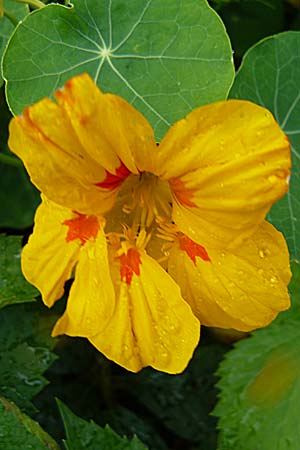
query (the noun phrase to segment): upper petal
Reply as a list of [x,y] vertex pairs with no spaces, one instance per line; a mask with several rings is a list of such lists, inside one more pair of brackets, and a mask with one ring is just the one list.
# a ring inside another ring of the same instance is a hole
[[[149,365],[158,370],[170,373],[179,373],[185,368],[193,353],[199,339],[200,327],[189,306],[182,298],[178,287],[168,274],[161,268],[159,264],[142,251],[139,262],[135,257],[130,263],[129,259],[125,261],[115,260],[112,268],[116,291],[116,304],[114,314],[109,324],[102,332],[90,339],[91,343],[108,357],[129,370],[136,372],[142,368]],[[124,271],[124,263],[128,269]]]
[[57,322],[53,330],[52,335],[66,334],[72,336],[91,337],[103,330],[110,320],[114,310],[115,304],[115,294],[111,279],[108,261],[106,239],[103,231],[101,228],[96,239],[92,239],[84,245],[80,253],[80,257],[76,269],[75,280],[71,288],[67,304],[66,310],[63,315]]
[[94,158],[87,153],[77,137],[68,118],[63,109],[47,98],[24,110],[23,115],[13,118],[10,124],[9,146],[11,150],[21,158],[34,184],[51,200],[66,207],[85,213],[94,213],[110,209],[114,201],[114,194],[109,190],[103,191],[95,185],[106,178],[106,171]]
[[289,142],[269,111],[248,101],[230,100],[198,108],[171,128],[160,145],[159,158],[160,176],[169,180],[174,197],[173,219],[182,231],[195,241],[210,247],[218,247],[239,242],[252,233],[258,223],[262,221],[273,203],[287,191],[291,163]]
[[27,280],[41,291],[43,300],[46,305],[51,307],[55,301],[63,295],[64,289],[64,283],[71,277],[72,271],[78,259],[80,248],[80,241],[67,242],[67,227],[62,223],[69,218],[73,213],[68,209],[60,206],[43,197],[41,205],[38,208],[35,217],[35,224],[33,232],[23,250],[21,259],[22,265],[22,270]]
[[178,246],[171,249],[168,267],[168,271],[181,287],[182,295],[190,304],[195,314],[204,325],[226,328],[234,328],[242,331],[246,331],[265,326],[271,322],[279,312],[288,308],[290,303],[287,287],[291,275],[289,267],[289,255],[285,241],[281,234],[270,223],[264,222],[250,238],[243,242],[241,246],[233,251],[224,251],[213,249],[208,249],[209,261],[199,257],[194,262],[186,252]]
[[97,161],[111,173],[115,173],[115,169],[120,165],[120,159],[132,173],[152,169],[152,156],[156,149],[154,134],[150,125],[144,117],[131,105],[120,97],[112,94],[103,94],[87,73],[73,78],[67,82],[63,90],[57,91],[56,96],[57,100],[68,116],[80,141],[89,154],[93,156]]

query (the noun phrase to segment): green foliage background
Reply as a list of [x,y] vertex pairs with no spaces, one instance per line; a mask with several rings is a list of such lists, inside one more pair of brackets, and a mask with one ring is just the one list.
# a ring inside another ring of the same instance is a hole
[[[214,0],[209,3],[205,0],[131,0],[73,0],[72,4],[60,1],[35,10],[34,2],[17,3],[13,0],[2,0],[0,4],[0,51],[2,72],[0,102],[0,282],[0,450],[80,449],[99,450],[276,450],[300,449],[300,420],[298,412],[300,393],[300,346],[299,342],[300,308],[300,189],[299,166],[300,152],[300,2],[296,0]],[[269,108],[291,141],[293,162],[290,192],[270,211],[269,220],[285,234],[293,263],[293,278],[290,288],[292,308],[279,316],[272,325],[249,336],[209,329],[203,331],[200,345],[186,371],[182,375],[170,376],[148,368],[137,374],[131,374],[106,359],[83,340],[63,337],[56,341],[50,337],[52,326],[64,307],[65,298],[50,312],[42,306],[38,292],[25,281],[20,268],[20,251],[32,228],[34,212],[39,202],[39,194],[31,184],[21,162],[8,151],[8,123],[13,114],[20,114],[24,107],[52,93],[72,76],[85,71],[89,72],[101,88],[121,95],[142,111],[151,123],[159,141],[170,125],[197,106],[229,97],[250,100]]]

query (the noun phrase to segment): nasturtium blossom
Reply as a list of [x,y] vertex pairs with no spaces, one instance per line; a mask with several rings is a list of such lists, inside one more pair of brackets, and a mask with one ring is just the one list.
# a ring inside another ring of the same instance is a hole
[[290,169],[290,148],[288,140],[270,113],[266,109],[247,101],[234,100],[222,101],[198,108],[171,127],[158,146],[151,126],[134,107],[116,95],[102,93],[86,73],[69,80],[64,87],[55,93],[56,102],[47,98],[25,109],[22,115],[11,120],[9,146],[23,161],[33,182],[42,193],[42,201],[36,213],[34,230],[22,254],[22,268],[26,278],[40,290],[44,303],[50,307],[63,295],[65,282],[75,273],[65,312],[55,325],[53,335],[85,336],[101,353],[134,373],[146,365],[170,373],[180,373],[187,365],[199,340],[201,324],[246,331],[265,326],[273,320],[280,311],[289,308],[288,284],[290,279],[289,257],[284,237],[264,219],[273,203],[287,192]]

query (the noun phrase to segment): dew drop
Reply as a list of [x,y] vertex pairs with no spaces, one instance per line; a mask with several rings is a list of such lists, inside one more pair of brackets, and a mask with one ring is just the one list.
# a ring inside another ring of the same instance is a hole
[[278,177],[275,175],[270,175],[268,178],[268,182],[271,184],[276,184],[278,181]]
[[270,256],[271,252],[268,248],[263,248],[259,250],[258,253],[260,258],[264,258],[268,256]]
[[273,275],[270,279],[271,284],[275,284],[278,283],[278,277],[275,275]]

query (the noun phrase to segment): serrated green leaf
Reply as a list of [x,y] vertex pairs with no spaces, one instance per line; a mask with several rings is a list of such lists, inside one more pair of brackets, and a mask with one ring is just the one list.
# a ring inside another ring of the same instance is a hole
[[107,426],[103,429],[93,422],[87,422],[74,414],[60,401],[58,401],[58,405],[66,431],[67,439],[65,442],[65,446],[67,450],[76,450],[83,448],[86,450],[93,450],[97,449],[106,450],[147,450],[145,446],[135,437],[130,441],[125,437],[120,437],[112,430]]
[[[168,450],[169,448],[155,427],[155,421],[141,414],[138,414],[127,408],[120,405],[108,410],[103,410],[99,418],[103,424],[108,423],[112,429],[116,431],[120,435],[137,435],[141,441],[151,449],[160,450]],[[135,389],[132,385],[131,392]],[[208,446],[204,450],[210,450]],[[122,374],[123,378],[124,374]]]
[[[21,20],[28,14],[29,10],[28,6],[24,4],[18,4],[11,0],[3,0],[3,9],[5,10],[5,14],[0,20],[0,61],[1,61],[3,53],[9,39],[15,28],[14,22],[16,18],[17,21]],[[0,73],[0,87],[2,86],[3,80]],[[8,18],[11,16],[11,19]]]
[[55,441],[35,422],[19,410],[16,405],[7,401],[5,398],[0,397],[0,450],[59,450],[59,447]]
[[249,50],[245,56],[242,64],[230,93],[230,97],[251,100],[271,110],[279,124],[290,139],[292,150],[293,168],[289,191],[287,195],[273,206],[268,218],[277,228],[283,232],[287,241],[292,258],[300,260],[300,172],[299,168],[300,156],[299,150],[300,146],[300,87],[299,83],[300,75],[300,32],[293,32],[289,31],[264,40]]
[[34,304],[34,309],[24,305],[16,305],[5,308],[0,311],[0,393],[14,402],[21,408],[27,412],[33,412],[35,409],[31,403],[32,398],[40,392],[43,387],[47,385],[47,380],[42,376],[45,371],[57,357],[51,351],[56,340],[49,338],[55,317],[49,314],[43,316],[39,310],[38,306]]
[[214,450],[216,445],[215,426],[215,420],[209,416],[215,401],[216,393],[214,387],[215,380],[214,373],[225,350],[225,346],[214,344],[206,345],[201,343],[187,369],[180,375],[174,376],[158,372],[151,369],[146,369],[136,376],[129,375],[125,377],[128,393],[134,396],[136,400],[155,415],[168,429],[181,438],[192,442],[205,443],[205,450]]
[[0,235],[0,309],[8,304],[28,302],[34,301],[35,296],[39,295],[39,292],[30,284],[26,281],[21,271],[20,261],[21,251],[21,242],[22,238],[17,236],[10,236]]
[[293,303],[293,307],[288,311],[280,314],[276,321],[267,328],[254,332],[251,337],[238,343],[233,351],[228,353],[218,372],[221,379],[218,385],[220,389],[220,400],[213,414],[220,418],[219,425],[221,432],[218,450],[230,450],[234,449],[245,450],[292,450],[299,448],[300,438],[300,418],[299,413],[300,391],[300,354],[299,350],[300,336],[300,267],[297,263],[293,266],[293,278],[290,288]]
[[29,15],[17,29],[11,39],[3,59],[3,73],[7,83],[7,96],[9,105],[15,114],[21,113],[24,107],[52,93],[68,79],[76,74],[88,72],[103,90],[115,93],[125,98],[144,114],[152,124],[159,140],[170,125],[197,106],[226,98],[234,75],[232,53],[229,40],[221,20],[205,0],[165,1],[162,8],[161,0],[133,0],[129,2],[122,0],[73,0],[74,9],[56,5],[50,5]]

